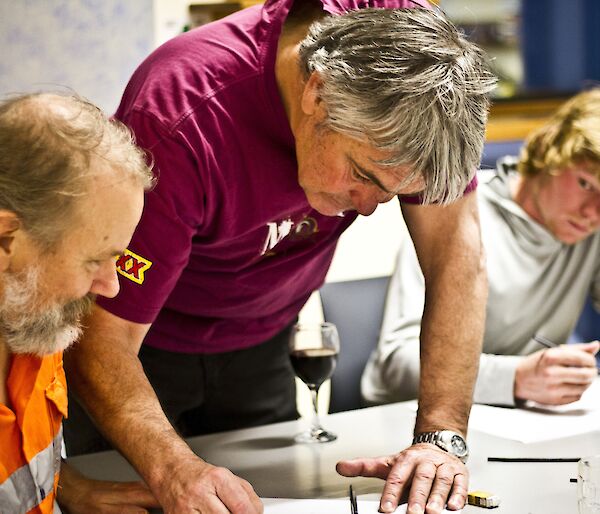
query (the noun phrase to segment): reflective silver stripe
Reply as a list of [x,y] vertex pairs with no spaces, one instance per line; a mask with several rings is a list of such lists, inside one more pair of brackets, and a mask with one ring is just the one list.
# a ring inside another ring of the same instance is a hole
[[62,427],[49,446],[37,454],[28,465],[23,466],[12,473],[0,486],[0,513],[5,514],[25,514],[44,500],[53,490],[55,474],[60,471],[60,453],[62,441]]

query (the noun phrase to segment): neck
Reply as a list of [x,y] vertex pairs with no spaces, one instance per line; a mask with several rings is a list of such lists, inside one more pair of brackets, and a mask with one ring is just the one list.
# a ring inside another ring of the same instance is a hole
[[6,405],[10,407],[8,399],[7,388],[7,383],[8,375],[11,359],[11,355],[8,348],[4,342],[0,340],[0,404]]
[[510,184],[511,192],[513,200],[533,219],[543,225],[539,212],[537,196],[537,192],[539,188],[538,179],[530,177],[524,177],[519,174],[515,178]]
[[305,81],[299,65],[298,49],[300,43],[304,38],[311,23],[324,15],[323,11],[312,8],[300,13],[291,13],[284,25],[278,44],[275,68],[276,80],[287,116],[293,131],[301,112],[300,103]]

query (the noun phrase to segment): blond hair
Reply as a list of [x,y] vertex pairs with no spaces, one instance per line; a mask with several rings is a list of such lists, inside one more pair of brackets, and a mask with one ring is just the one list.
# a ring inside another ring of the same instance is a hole
[[591,167],[600,180],[600,87],[580,93],[569,100],[558,109],[549,122],[529,135],[521,152],[518,167],[519,172],[525,176],[532,176],[544,173],[554,173],[558,169],[564,168],[574,164],[586,162]]

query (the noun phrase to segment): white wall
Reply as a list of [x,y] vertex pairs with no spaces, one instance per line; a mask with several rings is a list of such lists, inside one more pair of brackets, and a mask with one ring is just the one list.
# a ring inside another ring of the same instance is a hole
[[[394,199],[386,204],[380,205],[372,215],[368,217],[360,216],[342,236],[338,244],[331,267],[325,282],[334,282],[367,278],[392,274],[395,259],[401,239],[409,236],[406,226],[402,217],[398,201]],[[316,292],[311,297],[300,314],[301,322],[314,322],[322,320],[322,312],[319,298]]]
[[394,264],[394,259],[402,237],[408,237],[408,233],[401,214],[399,203],[396,198],[387,203],[380,205],[372,215],[368,217],[360,216],[342,236],[338,245],[331,268],[327,276],[327,282],[331,282],[374,277],[391,274]]
[[3,55],[0,64],[0,96],[13,93],[63,88],[70,88],[83,95],[110,114],[115,110],[128,79],[141,60],[152,50],[154,43],[153,14],[153,0],[5,0],[0,3],[0,46]]
[[[183,31],[184,26],[189,25],[189,10],[190,0],[153,0],[154,6],[154,23],[153,27],[154,31],[154,46],[157,47]],[[203,2],[194,2],[198,4]]]

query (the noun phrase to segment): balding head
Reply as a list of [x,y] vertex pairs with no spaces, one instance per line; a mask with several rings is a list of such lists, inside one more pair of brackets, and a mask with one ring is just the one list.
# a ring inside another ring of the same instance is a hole
[[130,131],[118,121],[110,120],[94,105],[77,96],[52,93],[42,93],[14,97],[0,105],[0,208],[14,212],[27,232],[42,246],[52,246],[73,221],[78,198],[90,192],[91,178],[102,180],[102,174],[117,174],[149,189],[153,181],[152,174],[146,163],[145,155],[134,145]]

